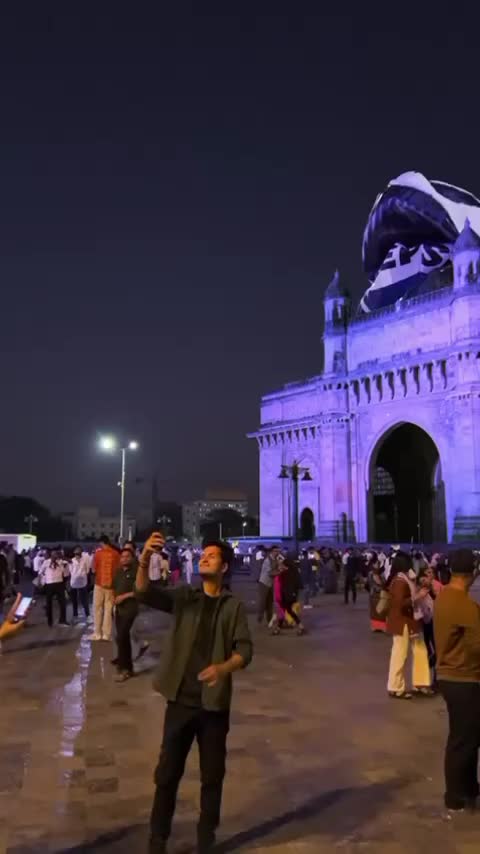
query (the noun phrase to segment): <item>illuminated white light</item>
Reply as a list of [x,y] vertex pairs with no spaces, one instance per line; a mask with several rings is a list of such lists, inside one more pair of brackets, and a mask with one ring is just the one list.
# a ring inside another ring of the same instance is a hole
[[115,438],[112,436],[104,436],[100,438],[99,443],[100,448],[104,451],[112,451],[116,449],[117,445]]
[[128,446],[130,450],[137,450],[139,446],[138,442],[136,441],[131,441]]

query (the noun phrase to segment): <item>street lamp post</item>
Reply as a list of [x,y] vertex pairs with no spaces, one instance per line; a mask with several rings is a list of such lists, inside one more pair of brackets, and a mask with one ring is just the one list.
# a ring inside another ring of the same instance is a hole
[[290,465],[282,465],[279,478],[285,480],[290,480],[292,483],[292,499],[291,530],[295,555],[298,555],[298,508],[299,498],[298,485],[300,477],[305,482],[311,482],[312,478],[308,467],[302,467],[297,460]]
[[24,521],[28,523],[29,531],[30,535],[33,531],[33,525],[38,522],[38,518],[34,515],[30,514],[24,518]]
[[[125,498],[126,476],[126,454],[127,450],[137,450],[139,446],[137,441],[130,441],[128,444],[121,447],[121,479],[119,483],[121,491],[120,510],[119,543],[123,545],[124,538],[125,516]],[[105,436],[100,439],[100,448],[106,452],[116,452],[118,445],[117,440],[112,436]]]

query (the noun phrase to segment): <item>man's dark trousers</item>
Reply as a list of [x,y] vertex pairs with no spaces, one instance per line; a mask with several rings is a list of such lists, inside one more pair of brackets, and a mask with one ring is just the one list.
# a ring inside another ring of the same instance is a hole
[[268,586],[258,581],[258,608],[257,619],[258,623],[262,623],[265,615],[268,623],[272,620],[274,603],[273,590],[273,586]]
[[65,587],[63,580],[62,582],[53,582],[45,585],[46,599],[46,609],[48,625],[53,626],[53,599],[56,598],[59,605],[60,613],[59,622],[63,624],[66,623],[66,610]]
[[445,756],[445,777],[446,781],[445,804],[448,809],[462,809],[478,796],[479,788],[477,772],[478,752],[480,745],[480,683],[439,680],[440,691],[447,705],[449,720],[449,732]]
[[133,673],[132,651],[130,631],[135,620],[138,614],[138,608],[137,603],[133,600],[128,600],[116,607],[115,618],[117,649],[117,664],[119,671]]
[[215,832],[220,820],[222,794],[226,757],[226,741],[229,729],[229,711],[219,712],[209,711],[199,708],[190,708],[177,703],[168,703],[165,718],[163,740],[158,764],[154,777],[156,788],[151,816],[151,830],[152,840],[160,841],[169,839],[175,807],[178,787],[184,772],[185,763],[195,737],[199,748],[201,783],[201,807],[198,828],[198,840],[200,850],[208,848],[215,840]]
[[78,617],[78,609],[79,601],[82,606],[84,610],[86,618],[87,616],[88,618],[90,613],[89,608],[89,594],[87,586],[77,589],[71,588],[70,593],[70,597],[72,602],[73,608],[73,615],[75,618]]
[[357,595],[356,580],[356,576],[351,576],[347,574],[345,578],[345,582],[344,597],[345,604],[349,604],[349,596],[350,590],[352,593],[352,599],[354,604],[356,603]]

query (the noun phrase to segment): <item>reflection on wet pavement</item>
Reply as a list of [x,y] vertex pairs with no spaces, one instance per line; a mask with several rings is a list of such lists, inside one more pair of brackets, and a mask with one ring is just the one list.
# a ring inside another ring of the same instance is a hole
[[[273,639],[255,627],[256,654],[253,666],[238,678],[232,719],[222,832],[225,851],[319,854],[339,850],[348,854],[416,854],[467,854],[479,850],[479,819],[444,824],[441,812],[442,768],[445,716],[441,700],[394,704],[387,699],[385,687],[389,639],[369,634],[365,602],[356,611],[344,609],[336,597],[326,597],[306,617],[312,631],[303,639],[290,634]],[[164,703],[151,689],[151,672],[162,647],[167,618],[152,612],[141,613],[140,631],[153,642],[136,679],[122,685],[114,684],[110,644],[86,641],[86,627],[47,630],[40,606],[33,617],[33,625],[7,647],[0,661],[3,694],[0,709],[0,854],[26,854],[56,852],[140,852],[146,851],[147,825],[153,789],[152,777],[160,743]],[[194,838],[199,798],[198,759],[193,750],[179,796],[173,853]],[[239,585],[249,600],[256,594],[254,586]]]

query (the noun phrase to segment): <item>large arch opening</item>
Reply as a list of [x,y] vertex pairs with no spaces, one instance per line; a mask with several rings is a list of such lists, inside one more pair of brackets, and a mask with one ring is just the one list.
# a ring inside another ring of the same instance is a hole
[[445,493],[438,449],[429,435],[418,426],[410,423],[403,423],[388,431],[376,446],[370,462],[368,499],[369,539],[376,542],[429,543],[446,541]]

